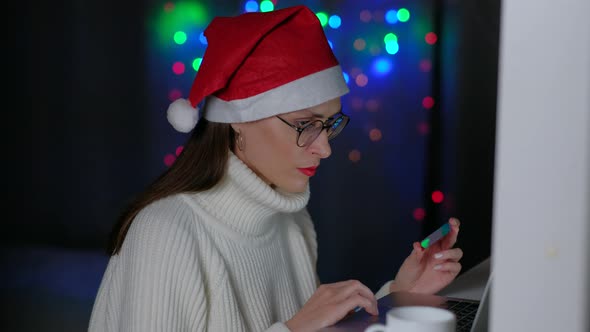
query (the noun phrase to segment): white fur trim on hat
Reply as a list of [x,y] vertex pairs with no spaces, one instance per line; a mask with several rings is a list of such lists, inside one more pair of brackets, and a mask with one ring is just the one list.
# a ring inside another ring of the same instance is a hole
[[179,98],[170,104],[167,110],[167,119],[174,129],[180,132],[187,133],[194,129],[199,119],[199,115],[198,108],[193,107],[187,99]]

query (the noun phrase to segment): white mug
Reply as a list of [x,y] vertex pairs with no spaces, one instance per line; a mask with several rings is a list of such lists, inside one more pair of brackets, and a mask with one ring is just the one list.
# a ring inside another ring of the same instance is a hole
[[446,309],[428,306],[401,306],[389,310],[386,315],[386,325],[380,324],[371,324],[364,332],[455,332],[456,328],[456,317],[454,313]]

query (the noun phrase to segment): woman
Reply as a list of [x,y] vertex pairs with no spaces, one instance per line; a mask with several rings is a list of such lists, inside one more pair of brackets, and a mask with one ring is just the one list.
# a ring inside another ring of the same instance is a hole
[[[452,230],[446,238],[425,251],[417,243],[392,282],[386,283],[376,295],[357,280],[320,285],[316,272],[317,246],[313,224],[306,208],[309,197],[309,180],[323,159],[331,155],[329,141],[342,131],[350,119],[342,112],[340,97],[348,92],[340,67],[329,46],[317,17],[305,6],[297,6],[266,13],[250,13],[237,16],[215,18],[205,31],[208,47],[187,100],[179,99],[170,105],[167,118],[177,130],[192,133],[182,153],[173,166],[152,184],[123,214],[114,230],[110,251],[112,255],[100,286],[90,321],[89,331],[314,331],[333,324],[355,308],[361,307],[371,314],[378,314],[376,298],[392,291],[436,292],[450,283],[460,270],[461,249],[452,249],[458,235],[458,221],[454,220]],[[204,100],[200,118],[196,106]]]

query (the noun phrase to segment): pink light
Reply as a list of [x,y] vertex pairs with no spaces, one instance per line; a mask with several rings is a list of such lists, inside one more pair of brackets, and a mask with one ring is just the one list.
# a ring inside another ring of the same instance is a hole
[[429,72],[432,68],[432,64],[430,60],[429,59],[425,59],[421,61],[419,67],[420,65],[420,70],[423,72]]
[[354,41],[353,46],[357,51],[361,51],[365,49],[366,45],[366,44],[365,40],[361,38],[358,38]]
[[178,146],[175,151],[176,156],[180,156],[180,155],[182,152],[184,148],[182,145],[180,146]]
[[173,72],[177,75],[180,75],[184,73],[185,71],[185,64],[179,61],[174,63],[172,68]]
[[363,74],[359,74],[355,79],[357,86],[362,87],[366,86],[368,83],[368,78],[367,76]]
[[359,161],[360,161],[361,157],[361,152],[355,149],[351,151],[350,151],[348,155],[349,160],[350,160],[355,163]]
[[418,221],[422,221],[425,218],[426,214],[425,210],[422,208],[416,208],[415,210],[414,208],[413,215],[414,219]]
[[427,135],[429,132],[429,124],[425,122],[421,122],[423,123],[419,123],[417,127],[418,132],[422,135]]
[[434,105],[434,99],[432,97],[428,96],[423,98],[422,104],[424,108],[429,109],[433,107]]
[[378,100],[374,99],[368,99],[365,105],[367,111],[371,112],[375,112],[379,110],[380,106],[380,104]]
[[436,190],[438,191],[434,191],[431,196],[434,203],[438,204],[442,202],[444,199],[444,194],[440,191]]
[[178,89],[171,89],[168,94],[168,98],[170,101],[174,101],[177,99],[182,97],[182,92]]
[[360,12],[360,19],[361,21],[366,23],[370,21],[372,19],[372,15],[370,11],[368,10],[364,10]]
[[172,154],[167,154],[164,158],[164,163],[167,167],[171,167],[175,161],[177,157]]
[[174,8],[174,3],[172,2],[166,2],[164,5],[164,11],[169,12],[171,12]]
[[431,32],[430,32],[426,34],[425,39],[426,43],[430,44],[431,45],[435,44],[437,40],[437,35],[435,33]]
[[375,128],[371,130],[369,134],[369,137],[371,141],[376,142],[382,139],[382,134],[380,130],[376,128]]
[[177,61],[172,66],[172,71],[175,73],[173,74],[179,75],[184,73],[184,63]]

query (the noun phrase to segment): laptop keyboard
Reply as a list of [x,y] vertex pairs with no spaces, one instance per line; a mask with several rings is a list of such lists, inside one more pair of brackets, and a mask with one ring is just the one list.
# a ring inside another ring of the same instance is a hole
[[455,300],[450,300],[450,299],[446,301],[447,305],[447,308],[455,313],[457,317],[457,325],[456,332],[470,332],[479,304],[478,302],[474,302]]

